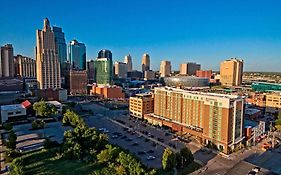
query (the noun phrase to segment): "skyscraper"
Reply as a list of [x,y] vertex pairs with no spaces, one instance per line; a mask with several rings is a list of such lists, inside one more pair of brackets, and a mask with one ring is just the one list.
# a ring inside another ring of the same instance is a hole
[[112,60],[112,52],[110,50],[104,49],[102,51],[101,49],[98,53],[98,57],[96,58],[107,58],[111,60]]
[[119,78],[126,78],[127,76],[128,68],[128,64],[121,62],[115,62],[114,67],[114,72],[115,76],[117,76]]
[[0,50],[0,77],[13,77],[14,75],[14,66],[13,61],[14,57],[13,52],[13,48],[12,44],[7,44],[3,46],[2,46]]
[[108,85],[112,84],[113,76],[113,64],[111,59],[107,58],[97,58],[94,63],[95,69],[96,83],[100,85]]
[[128,66],[128,72],[131,72],[133,68],[132,63],[132,59],[130,55],[129,53],[129,55],[125,56],[124,61]]
[[55,38],[54,33],[51,29],[49,21],[46,17],[44,20],[44,26],[42,30],[37,30],[36,33],[36,47],[35,51],[36,57],[36,70],[37,80],[39,84],[38,88],[42,89],[55,88],[60,88],[61,86],[60,71],[60,64],[57,56],[55,42]]
[[95,67],[95,79],[97,84],[106,85],[112,84],[113,76],[113,67],[112,56],[112,52],[109,50],[105,49],[98,51],[98,56],[94,63]]
[[94,83],[95,79],[95,71],[94,64],[94,60],[89,60],[91,61],[87,61],[87,70],[86,68],[87,72],[87,75],[88,83]]
[[145,53],[142,58],[142,70],[143,72],[149,70],[150,70],[150,56],[149,55]]
[[193,75],[196,75],[196,71],[201,69],[201,65],[196,63],[189,62],[187,63],[180,64],[180,74],[183,75],[191,75],[189,76]]
[[53,30],[55,37],[55,44],[56,50],[60,64],[61,69],[61,73],[63,74],[66,68],[67,55],[66,46],[65,37],[64,33],[60,27],[53,26]]
[[26,78],[35,78],[36,76],[36,61],[33,59],[25,56],[19,55],[18,55],[14,57],[15,75],[18,76]]
[[160,77],[166,77],[171,75],[171,62],[169,61],[161,61],[160,68]]
[[73,69],[86,70],[86,48],[85,44],[81,43],[80,43],[76,40],[72,40],[69,44],[68,48],[69,60]]
[[232,59],[221,62],[220,67],[220,81],[222,85],[229,86],[239,86],[242,84],[243,66],[243,60],[239,60],[235,58],[232,58]]

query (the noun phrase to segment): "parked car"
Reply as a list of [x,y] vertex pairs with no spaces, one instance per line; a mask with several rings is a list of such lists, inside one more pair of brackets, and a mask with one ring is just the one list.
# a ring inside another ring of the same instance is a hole
[[147,155],[147,160],[153,160],[157,157],[153,156],[149,155],[148,157]]

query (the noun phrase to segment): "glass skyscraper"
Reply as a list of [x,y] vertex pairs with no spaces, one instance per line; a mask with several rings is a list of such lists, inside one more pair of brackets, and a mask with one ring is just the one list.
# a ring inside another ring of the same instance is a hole
[[95,61],[94,65],[95,67],[96,83],[102,85],[108,85],[112,84],[113,76],[113,64],[111,59],[107,58],[97,58]]
[[107,58],[111,60],[112,60],[112,54],[110,50],[104,49],[100,51],[99,50],[98,57],[99,58]]
[[57,53],[60,64],[61,69],[61,73],[64,73],[64,71],[66,68],[67,55],[66,46],[65,37],[64,33],[60,27],[53,26],[53,30],[55,38],[55,42],[56,52]]
[[86,70],[86,48],[85,44],[81,43],[80,44],[77,40],[73,40],[69,43],[68,50],[69,59],[71,66],[71,68],[76,69],[82,70]]

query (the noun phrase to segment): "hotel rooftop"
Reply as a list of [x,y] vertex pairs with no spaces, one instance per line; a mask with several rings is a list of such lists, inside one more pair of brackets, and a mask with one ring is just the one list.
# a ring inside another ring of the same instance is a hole
[[159,89],[167,91],[171,91],[181,93],[196,95],[200,95],[213,97],[217,97],[231,99],[240,99],[244,98],[243,96],[235,95],[225,94],[213,93],[209,93],[197,91],[191,91],[182,89],[167,87],[158,87],[156,88],[155,89],[155,90]]

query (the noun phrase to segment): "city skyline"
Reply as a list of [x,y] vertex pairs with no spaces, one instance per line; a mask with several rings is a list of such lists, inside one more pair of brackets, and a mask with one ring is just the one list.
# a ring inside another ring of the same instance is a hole
[[[152,2],[148,1],[136,2],[125,1],[121,3],[112,1],[98,1],[73,4],[74,1],[56,3],[56,7],[50,10],[52,2],[43,9],[36,9],[34,5],[28,2],[24,4],[19,1],[7,2],[2,2],[3,6],[12,6],[15,12],[6,19],[7,9],[3,9],[0,13],[0,45],[13,44],[14,53],[34,58],[34,51],[35,41],[34,30],[42,27],[42,19],[48,17],[54,25],[62,28],[66,38],[66,42],[76,39],[84,43],[87,47],[87,60],[95,59],[99,50],[108,48],[113,54],[113,61],[122,61],[125,55],[130,54],[132,58],[134,69],[141,70],[141,58],[144,53],[149,53],[151,60],[151,70],[159,70],[160,60],[170,60],[174,71],[179,69],[179,63],[196,62],[201,64],[203,69],[219,70],[220,61],[233,57],[245,60],[245,71],[280,71],[281,59],[281,27],[279,21],[281,14],[279,9],[281,2],[272,0],[266,3],[261,1],[253,1],[229,3],[224,3],[223,1],[207,2],[203,4],[192,1],[186,2],[181,0],[174,2],[162,2],[158,8],[159,1]],[[63,9],[73,9],[74,7],[83,11],[85,13],[73,15]],[[111,13],[100,13],[106,6]],[[20,13],[21,9],[25,9],[25,13]]]

